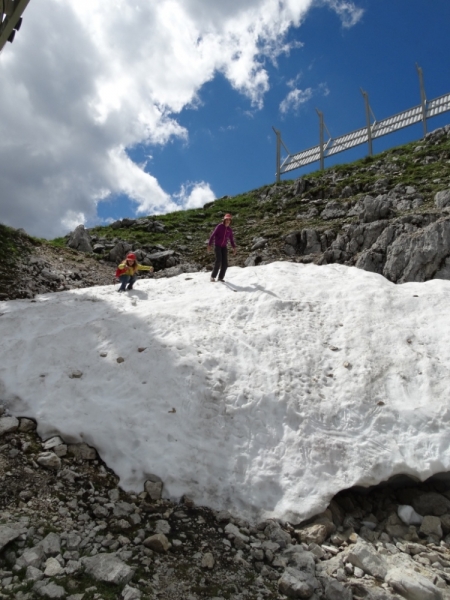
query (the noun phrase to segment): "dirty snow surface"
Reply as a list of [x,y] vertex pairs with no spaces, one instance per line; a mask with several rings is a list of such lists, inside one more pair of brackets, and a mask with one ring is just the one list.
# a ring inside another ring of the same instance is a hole
[[[402,472],[423,479],[450,468],[450,282],[440,281],[394,285],[378,275],[339,265],[321,267],[280,262],[253,268],[230,268],[227,275],[237,292],[219,283],[209,283],[209,273],[184,274],[176,278],[139,281],[133,291],[120,295],[112,285],[0,303],[0,399],[14,415],[34,417],[43,439],[58,433],[69,442],[83,441],[96,447],[103,460],[119,475],[123,489],[141,491],[149,473],[163,478],[165,495],[176,500],[186,493],[198,503],[217,509],[229,509],[251,520],[271,516],[297,522],[324,509],[334,493],[351,486],[375,484]],[[69,377],[77,370],[83,372],[80,378]]]

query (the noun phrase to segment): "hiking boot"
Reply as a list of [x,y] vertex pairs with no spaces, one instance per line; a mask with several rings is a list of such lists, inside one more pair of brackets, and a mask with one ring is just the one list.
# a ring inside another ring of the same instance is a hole
[[210,278],[210,282],[215,282],[216,281],[214,277],[211,276]]

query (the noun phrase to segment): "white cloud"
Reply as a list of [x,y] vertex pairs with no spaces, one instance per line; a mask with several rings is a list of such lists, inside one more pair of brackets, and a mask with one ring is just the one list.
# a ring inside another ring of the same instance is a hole
[[[195,105],[201,87],[219,72],[223,73],[233,87],[250,99],[255,109],[260,108],[270,83],[263,59],[275,61],[279,55],[291,51],[284,37],[291,26],[298,26],[315,0],[185,0],[134,0],[48,0],[42,4],[36,0],[27,7],[22,28],[13,45],[5,48],[0,57],[0,105],[2,109],[0,124],[0,220],[10,225],[24,228],[32,234],[51,237],[65,233],[77,214],[89,222],[95,220],[97,203],[111,195],[126,193],[135,203],[138,213],[173,210],[177,203],[162,189],[155,176],[147,172],[149,165],[138,166],[130,160],[125,150],[138,144],[163,145],[175,138],[187,139],[188,133],[175,118],[184,107]],[[356,13],[351,3],[327,0],[331,7],[350,23]]]
[[356,6],[353,1],[347,0],[323,0],[325,4],[327,4],[338,14],[341,19],[342,25],[347,28],[351,27],[358,23],[362,17],[364,10]]
[[86,218],[84,214],[85,213],[68,210],[61,220],[63,227],[69,230],[75,229],[78,225],[86,223]]
[[326,97],[327,96],[330,94],[330,91],[327,84],[326,83],[322,83],[318,85],[318,90],[320,94]]
[[174,195],[174,197],[180,209],[191,209],[203,207],[206,203],[211,202],[217,198],[207,182],[191,182],[182,185],[179,193]]
[[303,74],[299,73],[294,79],[288,80],[286,84],[291,90],[280,104],[279,109],[283,116],[289,112],[297,112],[300,106],[304,104],[317,95],[328,96],[330,92],[326,83],[321,83],[314,89],[310,88],[310,87],[303,90],[296,87]]
[[280,113],[285,114],[290,111],[294,111],[298,110],[299,106],[304,103],[308,101],[312,98],[313,94],[311,87],[304,90],[298,89],[294,89],[290,91],[286,97],[280,104]]

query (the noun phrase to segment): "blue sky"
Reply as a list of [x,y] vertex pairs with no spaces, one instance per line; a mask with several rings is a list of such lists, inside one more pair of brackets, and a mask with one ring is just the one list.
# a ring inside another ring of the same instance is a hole
[[[21,32],[0,57],[0,77],[11,84],[0,95],[7,117],[19,100],[29,112],[17,131],[13,117],[0,123],[0,221],[51,237],[84,222],[87,226],[120,218],[199,206],[216,197],[244,192],[275,181],[275,126],[292,153],[318,144],[318,120],[315,107],[324,113],[325,123],[334,137],[366,125],[361,87],[368,92],[375,117],[379,120],[421,103],[416,63],[422,66],[428,100],[450,91],[449,0],[287,0],[279,5],[273,0],[232,0],[225,6],[218,0],[173,0],[170,13],[162,10],[167,0],[161,0],[157,13],[153,1],[137,0],[138,16],[121,0],[124,18],[119,24],[103,8],[100,0],[47,0],[54,5],[51,18],[37,0],[31,0]],[[423,127],[419,124],[374,142],[374,152],[421,137]],[[330,158],[325,165],[350,161],[367,154],[364,146]],[[12,182],[10,174],[15,154],[23,166],[21,185]],[[450,122],[449,113],[429,120],[429,131]],[[282,178],[295,178],[319,167],[312,165]],[[87,25],[83,12],[95,6],[94,17]],[[288,92],[295,93],[302,103],[287,103]],[[74,59],[70,48],[81,46],[85,52]],[[159,22],[159,29],[150,29],[144,16]],[[56,27],[64,23],[64,40],[57,38]],[[1,204],[6,192],[14,201]],[[46,27],[54,34],[47,43]],[[29,66],[31,52],[37,68]]]
[[[158,173],[158,180],[169,193],[176,193],[180,181],[208,180],[217,197],[241,193],[275,181],[275,138],[272,125],[281,131],[282,137],[291,153],[316,145],[319,141],[319,128],[316,107],[324,113],[325,122],[331,134],[337,136],[365,126],[364,102],[359,88],[368,92],[372,111],[379,120],[416,105],[420,103],[420,89],[415,63],[422,67],[428,100],[450,92],[450,43],[445,31],[450,25],[450,2],[446,0],[427,2],[423,0],[364,0],[356,4],[365,10],[361,20],[351,28],[343,28],[336,13],[324,7],[311,8],[302,26],[290,30],[287,40],[301,42],[302,46],[279,58],[275,66],[267,59],[266,67],[270,75],[271,88],[264,97],[264,108],[255,110],[249,100],[233,89],[227,80],[220,74],[204,85],[199,94],[202,105],[195,109],[185,108],[177,119],[189,132],[189,143],[177,140],[152,151],[153,159],[149,165],[150,170]],[[418,124],[374,141],[374,153],[422,137],[422,124]],[[311,99],[285,114],[280,114],[280,105],[290,90],[288,82],[296,79],[298,89],[312,89],[313,95]],[[326,165],[351,161],[366,155],[368,146],[362,146],[327,160]],[[450,122],[450,113],[428,120],[429,131]],[[317,163],[285,175],[281,179],[295,178],[319,168]],[[141,161],[148,150],[140,146],[128,152],[135,159]],[[127,200],[121,199],[116,205],[119,214]],[[111,203],[101,208],[105,215],[114,207]]]

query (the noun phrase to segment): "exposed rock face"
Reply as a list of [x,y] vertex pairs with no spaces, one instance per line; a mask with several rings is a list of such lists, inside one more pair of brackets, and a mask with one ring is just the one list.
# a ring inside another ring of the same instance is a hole
[[10,526],[0,525],[0,552],[11,542],[21,536],[24,530],[17,528],[11,528]]
[[134,573],[132,569],[121,560],[112,554],[104,553],[106,554],[98,554],[92,557],[87,557],[82,560],[82,562],[86,569],[86,573],[90,575],[96,580],[119,585],[123,583],[128,583],[132,578]]
[[[427,210],[422,209],[426,201],[423,194],[414,185],[392,184],[391,177],[381,177],[369,188],[363,187],[369,194],[357,196],[357,187],[345,187],[341,191],[338,199],[324,201],[314,199],[313,192],[299,192],[305,188],[299,181],[292,187],[292,193],[303,194],[303,202],[310,200],[309,211],[300,213],[296,218],[306,221],[319,215],[322,220],[336,222],[332,236],[322,228],[304,229],[283,236],[283,251],[289,259],[321,264],[334,263],[346,264],[381,274],[396,283],[415,281],[425,281],[436,278],[450,279],[450,249],[448,233],[448,209],[450,205],[450,189],[445,188],[428,197]],[[426,146],[433,146],[440,140],[450,137],[450,125],[427,135],[424,146],[416,146],[420,153]],[[323,182],[321,195],[334,196],[333,186],[323,190]],[[417,164],[429,164],[429,156],[416,159]],[[395,168],[392,163],[383,165],[387,173]],[[259,264],[254,258],[251,264]]]
[[435,194],[435,203],[436,207],[441,209],[450,206],[450,189],[446,189],[448,190],[441,191]]
[[400,283],[412,281],[426,281],[433,278],[449,256],[450,246],[450,216],[440,220],[417,232],[401,234],[394,240],[388,249],[383,274],[392,281]]
[[93,248],[91,243],[91,239],[89,234],[84,227],[84,225],[79,225],[70,236],[67,245],[72,248],[81,252],[93,252]]
[[108,256],[108,260],[116,264],[118,264],[123,261],[126,257],[127,253],[132,251],[132,245],[126,242],[122,241],[114,246],[110,251]]

